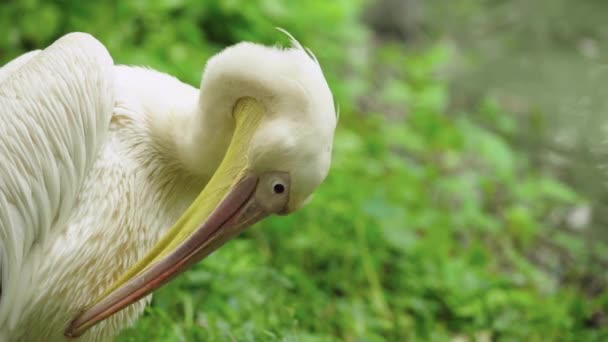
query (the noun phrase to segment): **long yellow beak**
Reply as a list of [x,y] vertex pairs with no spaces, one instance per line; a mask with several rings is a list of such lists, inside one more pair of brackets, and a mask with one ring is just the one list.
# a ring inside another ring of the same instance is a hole
[[251,225],[271,214],[283,211],[288,201],[289,189],[289,175],[281,172],[267,172],[257,174],[249,170],[247,156],[250,141],[264,113],[264,108],[252,98],[243,98],[236,103],[233,113],[236,123],[234,134],[224,159],[205,188],[175,224],[147,254],[125,273],[103,294],[70,323],[65,332],[66,337],[78,337],[91,327],[162,286],[192,265],[205,257]]

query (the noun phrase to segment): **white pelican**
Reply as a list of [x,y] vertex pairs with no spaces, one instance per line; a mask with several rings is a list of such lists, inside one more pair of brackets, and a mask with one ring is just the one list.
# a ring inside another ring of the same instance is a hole
[[294,40],[293,48],[283,49],[243,43],[228,48],[207,61],[199,90],[163,73],[144,68],[115,65],[104,46],[88,34],[74,33],[64,36],[44,50],[25,54],[0,69],[0,264],[1,270],[0,341],[63,341],[68,337],[88,341],[106,341],[134,322],[150,298],[151,292],[252,224],[273,213],[286,214],[299,208],[328,174],[336,116],[332,95],[316,59]]

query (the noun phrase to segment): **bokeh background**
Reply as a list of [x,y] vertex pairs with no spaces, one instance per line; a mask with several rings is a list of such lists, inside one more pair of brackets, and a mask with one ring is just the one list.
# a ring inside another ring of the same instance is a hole
[[341,110],[331,173],[309,206],[292,216],[263,221],[158,292],[144,317],[117,341],[608,341],[607,234],[606,139],[605,123],[608,119],[607,2],[600,0],[572,1],[562,0],[333,0],[265,0],[55,1],[25,0],[0,3],[0,63],[4,63],[27,50],[45,47],[69,31],[88,31],[107,46],[116,63],[147,65],[197,86],[206,60],[224,47],[243,40],[287,46],[288,40],[274,28],[283,27],[317,54]]

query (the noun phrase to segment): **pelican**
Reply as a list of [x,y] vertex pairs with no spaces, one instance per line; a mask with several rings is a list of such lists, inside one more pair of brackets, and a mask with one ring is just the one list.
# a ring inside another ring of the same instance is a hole
[[316,58],[294,39],[290,48],[269,47],[246,42],[229,47],[206,61],[199,90],[169,75],[146,68],[116,65],[105,47],[90,34],[70,32],[45,49],[24,54],[0,69],[0,341],[111,341],[119,331],[133,324],[151,298],[152,292],[256,222],[272,214],[289,215],[307,202],[328,173],[337,118],[333,98]]

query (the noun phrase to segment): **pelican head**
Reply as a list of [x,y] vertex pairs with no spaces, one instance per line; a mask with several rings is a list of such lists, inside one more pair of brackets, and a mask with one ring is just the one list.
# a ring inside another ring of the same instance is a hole
[[[77,337],[92,326],[158,288],[256,222],[271,214],[289,214],[304,205],[329,171],[333,138],[337,118],[331,93],[316,58],[293,39],[294,47],[287,49],[262,46],[250,43],[241,43],[226,49],[208,61],[202,79],[196,120],[187,122],[191,127],[182,126],[174,120],[166,124],[178,126],[177,152],[181,161],[190,172],[204,174],[215,157],[219,161],[203,190],[181,217],[146,255],[134,265],[99,298],[72,321],[66,332],[67,336]],[[206,130],[206,137],[212,137],[213,143],[197,140],[201,130]]]

